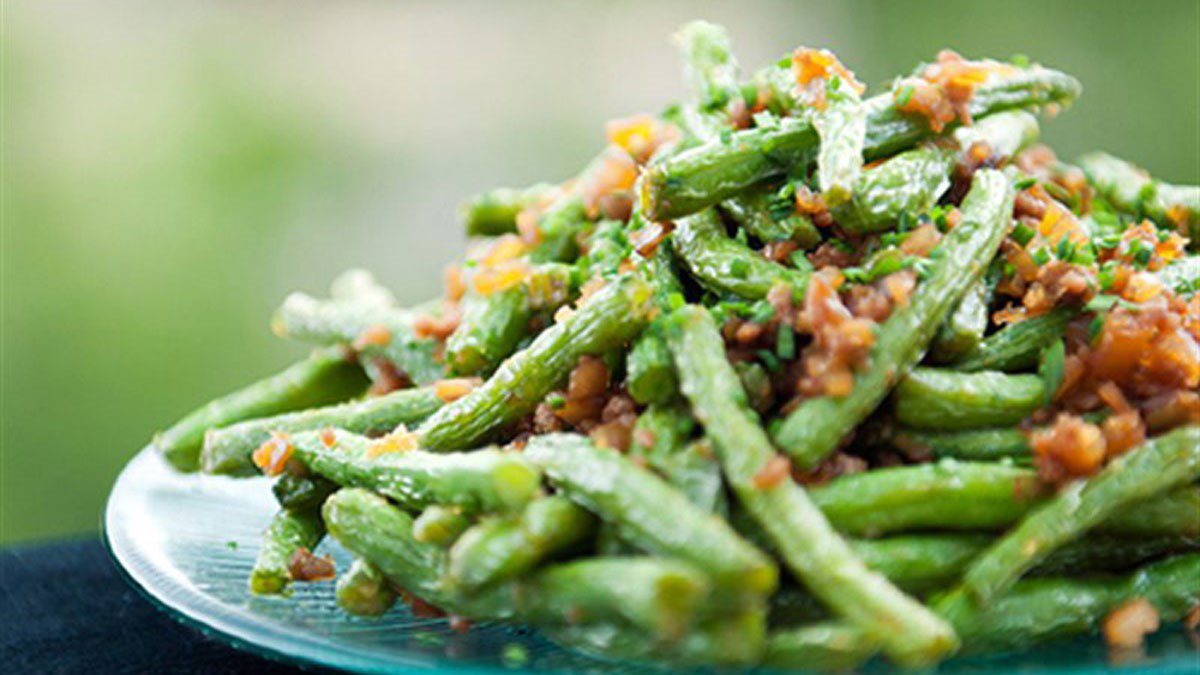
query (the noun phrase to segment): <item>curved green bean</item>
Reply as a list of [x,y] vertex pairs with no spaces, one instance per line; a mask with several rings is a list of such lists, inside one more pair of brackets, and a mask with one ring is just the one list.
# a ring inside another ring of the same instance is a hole
[[1045,403],[1045,385],[1038,375],[1012,375],[994,371],[961,372],[932,368],[916,368],[897,385],[892,395],[892,407],[896,420],[902,425],[916,429],[959,430],[1016,425]]
[[418,431],[423,449],[443,451],[471,448],[499,428],[532,412],[548,393],[561,384],[581,357],[590,354],[600,354],[629,342],[643,330],[653,310],[650,286],[632,276],[626,275],[614,280],[583,303],[573,314],[540,333],[528,347],[505,360],[498,369],[481,387],[441,409],[420,426]]
[[892,386],[903,378],[920,359],[939,326],[968,286],[979,278],[988,261],[994,256],[1009,226],[1013,206],[1014,192],[1008,178],[997,170],[980,170],[975,174],[971,188],[962,205],[962,222],[948,233],[931,254],[931,272],[918,287],[908,305],[897,309],[878,327],[875,347],[871,350],[869,368],[855,376],[852,391],[845,397],[819,397],[806,400],[787,416],[774,434],[775,441],[802,468],[811,468],[828,456],[848,433],[878,406]]
[[437,395],[435,387],[398,390],[385,395],[333,406],[313,408],[271,417],[255,419],[211,431],[205,437],[201,457],[201,467],[205,473],[231,475],[256,475],[257,471],[251,460],[252,452],[270,438],[272,433],[290,434],[332,427],[363,435],[378,435],[392,430],[401,424],[409,425],[419,423],[445,404]]
[[206,432],[253,418],[338,402],[361,394],[368,384],[360,366],[347,359],[340,348],[317,350],[307,359],[293,365],[281,372],[214,400],[189,414],[169,428],[155,435],[150,445],[179,471],[194,471],[200,468],[200,455]]

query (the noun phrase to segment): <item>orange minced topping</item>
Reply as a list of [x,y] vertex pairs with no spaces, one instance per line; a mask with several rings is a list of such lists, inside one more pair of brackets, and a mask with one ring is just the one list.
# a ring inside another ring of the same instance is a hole
[[461,311],[457,303],[444,303],[439,317],[428,314],[423,314],[414,318],[412,327],[415,335],[419,338],[432,338],[438,340],[444,340],[456,330],[461,320]]
[[515,260],[529,252],[529,246],[518,235],[507,234],[499,237],[480,261],[481,265],[485,267],[494,267]]
[[443,277],[446,299],[452,302],[460,301],[467,289],[463,276],[461,267],[454,265],[449,265],[444,269]]
[[849,394],[853,386],[854,371],[865,367],[870,348],[875,344],[874,320],[855,317],[843,303],[838,291],[845,278],[837,268],[824,268],[811,277],[805,298],[803,310],[797,318],[798,326],[812,332],[813,340],[802,352],[803,373],[797,387],[799,393],[806,396],[825,395],[839,397]]
[[672,126],[663,123],[653,116],[646,114],[640,114],[635,116],[610,120],[604,128],[609,143],[623,150],[639,164],[645,164],[658,147],[678,136],[677,130]]
[[1154,224],[1147,220],[1126,229],[1113,255],[1115,259],[1131,264],[1135,262],[1135,248],[1149,250],[1150,254],[1149,260],[1145,262],[1145,268],[1151,271],[1158,271],[1171,262],[1185,256],[1187,239],[1174,232],[1165,234],[1160,242],[1159,231]]
[[589,217],[594,218],[600,215],[602,203],[608,198],[620,195],[631,197],[633,187],[638,176],[638,165],[629,154],[611,146],[603,155],[597,168],[588,172],[580,186],[581,197]]
[[950,50],[944,50],[939,53],[935,62],[925,67],[919,77],[904,78],[896,83],[894,91],[895,106],[901,112],[921,115],[927,119],[931,130],[939,133],[950,123],[956,120],[964,124],[971,124],[969,104],[978,86],[986,82],[993,73],[1007,73],[1013,70],[1012,66],[989,60],[971,61]]
[[941,235],[936,226],[931,223],[926,223],[914,229],[900,244],[900,249],[904,254],[920,257],[927,257],[941,240]]
[[525,281],[530,276],[531,270],[529,265],[519,260],[513,260],[485,268],[474,275],[472,282],[473,289],[480,295],[486,296],[513,288]]
[[1031,443],[1040,478],[1047,483],[1061,483],[1072,478],[1092,475],[1102,466],[1106,456],[1106,440],[1101,428],[1074,415],[1060,414],[1051,426],[1032,432]]
[[756,489],[763,490],[772,488],[780,484],[791,476],[792,464],[786,456],[779,454],[774,454],[752,478],[752,484]]
[[481,379],[477,377],[472,377],[468,378],[457,378],[438,381],[435,385],[435,394],[439,399],[445,403],[450,403],[468,394],[482,383]]
[[1160,617],[1153,605],[1144,598],[1136,598],[1121,605],[1115,609],[1103,620],[1102,629],[1106,643],[1111,647],[1117,649],[1136,649],[1142,646],[1145,636],[1158,630],[1160,626]]
[[631,234],[630,242],[636,252],[645,259],[653,255],[661,243],[674,230],[674,223],[670,222],[660,223],[654,222]]
[[332,557],[328,555],[319,557],[314,555],[307,547],[299,547],[293,553],[289,560],[289,575],[294,581],[303,582],[325,581],[334,579],[336,575],[336,567]]
[[327,448],[332,448],[336,445],[337,439],[336,431],[330,427],[325,427],[320,433],[320,442]]
[[823,110],[827,104],[827,85],[835,76],[839,78],[842,86],[848,86],[858,94],[864,93],[866,87],[858,81],[853,73],[842,64],[830,50],[799,47],[792,54],[792,68],[800,98],[819,110]]
[[374,459],[384,454],[410,451],[416,449],[419,444],[417,435],[410,432],[404,424],[400,424],[393,431],[371,443],[366,452],[367,459]]
[[252,454],[252,462],[268,476],[276,476],[281,475],[294,452],[294,448],[286,434],[278,433],[273,433],[268,441],[259,446]]
[[354,349],[360,351],[367,347],[372,346],[382,347],[387,345],[391,340],[391,331],[385,326],[377,324],[369,326],[358,335],[353,344]]

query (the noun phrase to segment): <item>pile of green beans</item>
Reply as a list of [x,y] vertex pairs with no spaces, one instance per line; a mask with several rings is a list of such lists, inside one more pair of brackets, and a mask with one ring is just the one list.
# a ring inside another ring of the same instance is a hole
[[[176,470],[235,477],[269,474],[277,503],[248,583],[254,595],[289,595],[293,584],[328,575],[304,570],[321,546],[339,546],[354,557],[329,588],[342,611],[369,618],[392,612],[399,599],[422,601],[460,619],[526,622],[562,645],[609,658],[841,671],[880,657],[903,667],[926,668],[959,654],[1020,649],[1044,640],[1095,632],[1111,613],[1135,600],[1146,600],[1164,622],[1180,620],[1200,598],[1200,424],[1185,414],[1198,384],[1187,382],[1169,403],[1117,402],[1110,390],[1079,410],[1062,400],[1086,364],[1066,350],[1103,345],[1109,311],[1137,311],[1137,302],[1114,296],[1112,267],[1125,255],[1183,306],[1200,288],[1196,254],[1159,255],[1125,236],[1144,218],[1157,228],[1157,245],[1200,236],[1200,188],[1163,183],[1127,161],[1090,154],[1068,170],[1085,177],[1098,211],[1086,212],[1049,167],[1025,176],[1014,159],[1038,139],[1037,111],[1069,105],[1081,92],[1073,77],[1038,65],[973,62],[981,81],[946,125],[907,110],[913,79],[868,98],[831,54],[808,50],[743,77],[725,29],[698,20],[676,33],[688,92],[663,115],[622,121],[610,131],[611,143],[569,182],[490,191],[464,202],[458,214],[471,245],[448,279],[445,298],[406,307],[369,274],[354,269],[335,280],[326,299],[299,293],[288,296],[272,321],[276,333],[317,347],[296,365],[201,407],[155,437],[151,444]],[[1050,195],[1091,240],[1060,244],[1044,258],[1089,267],[1089,296],[1063,298],[1020,322],[997,318],[1034,277],[1020,278],[1014,248],[1045,234],[1027,226],[1030,190]],[[1065,411],[1096,432],[1129,419],[1130,405],[1145,405],[1146,439],[1086,472],[1058,482],[1046,449]],[[840,388],[812,384],[832,361],[821,317],[868,329]],[[888,310],[867,320],[852,301],[888,296]]]

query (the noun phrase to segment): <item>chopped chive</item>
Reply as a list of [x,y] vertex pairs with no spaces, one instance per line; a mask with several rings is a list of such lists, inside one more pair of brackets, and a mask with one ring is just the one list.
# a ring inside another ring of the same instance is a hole
[[895,99],[895,103],[897,107],[902,107],[907,106],[913,96],[914,90],[913,85],[904,85],[897,93]]
[[811,272],[813,270],[813,266],[803,251],[794,251],[789,257],[793,267],[798,270]]
[[787,361],[795,358],[795,338],[792,327],[782,321],[779,325],[776,340],[776,353],[780,359]]
[[1032,228],[1020,223],[1019,222],[1010,235],[1017,243],[1024,247],[1034,238],[1035,234]]
[[1117,302],[1118,298],[1112,295],[1096,295],[1084,307],[1085,311],[1098,312],[1109,311]]
[[775,315],[775,308],[768,302],[764,300],[760,300],[752,306],[749,318],[752,322],[764,324],[770,321]]
[[768,350],[762,349],[757,351],[757,355],[769,372],[776,373],[780,371],[782,367],[780,362],[776,355]]
[[1136,252],[1134,256],[1134,261],[1138,266],[1143,267],[1149,264],[1152,256],[1152,252],[1151,249],[1143,247]]

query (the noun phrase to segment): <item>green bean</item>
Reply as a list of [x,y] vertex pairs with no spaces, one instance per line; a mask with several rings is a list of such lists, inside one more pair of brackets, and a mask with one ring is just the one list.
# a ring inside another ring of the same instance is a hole
[[582,268],[589,279],[598,276],[606,279],[617,275],[622,264],[634,252],[625,231],[625,224],[619,221],[606,219],[597,222],[587,239],[586,254],[577,261],[577,265]]
[[855,669],[873,656],[879,648],[878,642],[858,628],[840,623],[829,622],[814,624],[772,633],[768,638],[763,664],[769,668],[799,669],[820,671],[849,670]]
[[1062,337],[1067,325],[1080,312],[1077,308],[1064,306],[1007,326],[985,338],[978,349],[952,366],[957,370],[968,372],[987,370],[997,370],[1009,372],[1025,370],[1036,366],[1039,356],[1044,349]]
[[[577,189],[573,189],[562,194],[549,205],[538,220],[537,227],[541,240],[530,254],[530,259],[534,262],[571,262],[578,256],[579,250],[577,238],[588,226],[587,212]],[[593,160],[589,167],[599,166],[602,156]],[[588,173],[590,169],[585,169],[584,174]]]
[[1173,535],[1200,536],[1200,492],[1200,488],[1190,486],[1138,503],[1137,508],[1114,514],[1108,521],[1100,526],[1102,530],[1116,534],[1152,536],[1157,535],[1168,536]]
[[336,493],[327,500],[322,510],[322,515],[330,533],[345,549],[375,566],[392,584],[448,612],[481,620],[508,618],[516,614],[512,589],[505,587],[466,596],[457,595],[442,584],[441,580],[446,564],[447,552],[436,544],[419,542],[412,536],[413,518],[377,494],[358,488],[345,488]]
[[296,511],[281,509],[276,513],[264,534],[262,544],[249,578],[249,587],[252,593],[262,595],[287,594],[292,581],[290,562],[294,553],[301,548],[314,549],[323,537],[325,530],[318,512],[312,511]]
[[[899,535],[878,539],[850,540],[851,547],[869,568],[883,575],[896,586],[909,592],[920,593],[943,590],[960,580],[963,571],[997,539],[992,534],[965,533],[927,533]],[[1086,537],[1057,551],[1030,572],[1038,576],[1122,571],[1166,555],[1198,550],[1200,542],[1195,536],[1170,535],[1150,537],[1101,534]],[[812,598],[800,590],[786,587],[779,592],[785,596],[778,603],[773,599],[774,611],[792,623],[824,617]]]
[[916,368],[897,385],[892,395],[892,409],[899,424],[912,428],[940,430],[958,430],[1010,425],[1016,425],[1044,404],[1046,396],[1044,383],[1038,375],[1012,375],[994,371],[982,371],[966,373],[933,368]]
[[[655,319],[633,343],[626,357],[627,388],[631,396],[641,405],[664,404],[678,397],[678,386],[673,364],[661,333],[661,319]],[[636,266],[640,276],[653,290],[653,302],[661,311],[669,311],[672,297],[682,294],[683,288],[675,271],[671,254],[666,245],[661,244],[646,256],[635,254],[640,263]],[[630,227],[640,229],[648,226],[636,207],[630,221]]]
[[750,405],[753,410],[761,414],[767,412],[774,402],[774,385],[770,373],[765,366],[757,362],[747,361],[740,361],[734,364],[734,368],[745,391]]
[[561,626],[575,624],[618,623],[644,631],[652,640],[667,642],[680,639],[695,621],[710,590],[708,579],[693,566],[673,560],[644,557],[591,558],[551,566],[520,583],[519,594],[522,618],[540,626]]
[[962,222],[948,233],[930,255],[932,263],[929,275],[921,282],[907,306],[896,308],[877,330],[875,346],[871,350],[869,368],[855,376],[852,392],[843,397],[819,397],[806,400],[786,417],[774,435],[776,441],[802,469],[811,468],[828,456],[848,433],[879,405],[892,385],[902,379],[919,360],[938,327],[969,285],[978,279],[997,250],[1010,222],[1014,196],[1013,189],[1007,177],[994,170],[981,170],[976,173],[970,190],[962,204]]
[[738,64],[733,54],[729,35],[723,27],[702,21],[692,21],[681,28],[672,38],[684,60],[684,73],[695,105],[684,108],[685,127],[690,134],[702,140],[710,140],[721,127],[730,127],[725,110],[738,92]]
[[1092,185],[1119,210],[1138,216],[1145,215],[1164,227],[1177,228],[1182,235],[1188,237],[1193,248],[1200,240],[1200,186],[1188,185],[1172,185],[1153,178],[1143,169],[1111,155],[1097,152],[1080,158],[1079,163]]
[[839,79],[841,86],[835,90],[828,84],[827,99],[824,109],[814,108],[810,114],[811,123],[819,139],[816,162],[816,182],[827,205],[835,209],[848,201],[859,188],[858,180],[863,170],[863,151],[866,138],[867,112],[859,94],[849,82]]
[[916,456],[930,456],[936,459],[946,458],[967,461],[989,462],[1010,459],[1019,464],[1028,465],[1032,463],[1032,451],[1027,434],[1014,427],[943,431],[900,428],[891,433],[887,442],[907,453]]
[[518,453],[487,449],[464,453],[430,453],[418,450],[387,452],[371,458],[368,451],[373,442],[369,439],[337,430],[328,446],[324,439],[325,433],[306,432],[292,437],[291,442],[296,456],[314,472],[344,486],[371,489],[410,509],[422,509],[435,504],[456,506],[470,512],[486,512],[519,508],[533,499],[540,487],[540,472]]
[[593,183],[596,176],[608,170],[610,154],[625,152],[609,146],[593,158],[575,180],[571,181],[568,188],[564,190],[545,208],[537,222],[537,229],[541,239],[530,253],[530,260],[535,263],[554,262],[573,262],[579,254],[579,240],[590,224],[589,218],[597,214],[589,214],[582,197],[582,186]]
[[1024,580],[986,606],[973,606],[952,594],[941,600],[938,606],[954,624],[956,632],[962,637],[965,651],[971,653],[1022,648],[1044,640],[1096,631],[1103,618],[1123,603],[1140,598],[1148,600],[1164,622],[1176,621],[1194,606],[1196,597],[1200,592],[1200,555],[1188,554],[1153,563],[1123,578],[1041,578]]
[[387,612],[395,603],[397,595],[381,572],[373,565],[361,559],[355,559],[350,568],[337,579],[335,597],[338,607],[352,615],[372,617],[379,616]]
[[1034,471],[1000,464],[957,462],[952,459],[937,463],[880,469],[842,476],[810,491],[813,500],[837,530],[860,536],[875,536],[892,532],[927,529],[980,530],[1002,529],[1019,519],[1042,499],[1041,486]]
[[983,280],[979,280],[969,288],[939,329],[930,348],[929,356],[935,363],[950,363],[961,360],[979,348],[989,323],[988,305],[991,294],[989,285]]
[[458,210],[460,222],[468,236],[495,236],[508,233],[516,232],[516,218],[520,212],[553,194],[557,187],[544,183],[539,183],[523,189],[502,188],[490,190],[475,196],[461,204]]
[[[680,153],[648,168],[640,181],[639,198],[646,214],[655,221],[675,219],[718,203],[753,185],[786,172],[810,160],[818,138],[809,122],[785,118],[778,126],[756,128],[732,134],[727,143],[719,139]],[[977,89],[968,106],[971,116],[978,121],[1000,111],[1072,102],[1078,95],[1081,86],[1075,79],[1056,71],[1037,66],[1007,75],[996,75]],[[925,119],[900,113],[894,105],[894,94],[886,93],[863,102],[867,112],[867,131],[863,154],[868,161],[889,156],[931,135]]]
[[413,523],[413,536],[415,540],[424,543],[431,543],[448,549],[470,525],[470,521],[462,508],[434,504],[427,507],[415,519]]
[[459,324],[445,342],[445,361],[455,375],[488,375],[506,358],[511,355],[521,341],[527,336],[531,319],[540,311],[553,311],[570,300],[577,285],[576,268],[560,263],[543,263],[532,266],[520,285],[485,295],[470,290],[462,301],[463,311]]
[[[1030,432],[1017,427],[964,429],[956,430],[919,429],[886,426],[877,432],[881,438],[870,441],[897,448],[913,459],[930,458],[985,462],[1007,460],[1019,465],[1027,466],[1033,464],[1033,455],[1030,443]],[[1083,414],[1085,421],[1100,424],[1107,416],[1104,412]]]
[[678,383],[670,353],[661,335],[661,331],[656,322],[652,322],[649,328],[633,344],[626,356],[626,383],[629,394],[635,401],[642,405],[665,404],[678,397]]
[[526,300],[526,291],[521,285],[485,296],[470,293],[462,300],[463,311],[460,324],[446,340],[445,359],[452,372],[461,376],[482,374],[486,375],[512,353],[526,333],[533,312]]
[[975,143],[982,143],[988,147],[991,157],[997,159],[1007,159],[1013,157],[1021,150],[1034,144],[1038,139],[1040,132],[1038,121],[1034,115],[1024,110],[1014,110],[988,116],[970,125],[960,127],[954,131],[954,137],[961,152],[967,152]]
[[621,538],[646,551],[687,561],[711,576],[722,587],[757,595],[768,595],[777,585],[777,569],[765,555],[739,537],[725,521],[693,504],[680,492],[653,474],[615,451],[596,447],[584,437],[570,434],[553,434],[533,437],[525,448],[524,456],[543,468],[550,481],[569,497],[618,527]]
[[673,249],[692,275],[705,287],[717,292],[727,293],[749,299],[763,299],[773,287],[781,284],[790,286],[795,297],[802,298],[808,283],[808,274],[768,260],[744,244],[727,236],[716,210],[708,210],[678,220],[672,236]]
[[954,152],[937,146],[929,146],[906,151],[891,158],[876,167],[863,172],[854,186],[853,197],[843,205],[833,210],[840,226],[857,233],[876,232],[895,228],[901,213],[920,214],[927,212],[950,186],[950,174],[957,160]]
[[469,592],[523,575],[545,560],[577,546],[595,533],[595,520],[588,512],[563,497],[552,496],[531,501],[519,516],[497,516],[488,518],[464,532],[451,547],[447,582],[462,592]]
[[724,517],[728,514],[728,504],[720,467],[711,444],[705,439],[698,439],[687,444],[676,453],[663,459],[661,471],[668,481],[687,496],[690,501],[701,508]]
[[[361,355],[370,359],[381,358],[389,362],[418,384],[427,384],[444,377],[444,368],[435,357],[435,340],[417,337],[413,330],[414,312],[372,303],[352,301],[321,301],[302,293],[294,293],[288,296],[272,320],[272,330],[281,337],[322,344],[354,344]],[[361,336],[371,338],[359,342]]]
[[1182,296],[1189,297],[1200,291],[1200,255],[1191,255],[1175,261],[1158,271],[1158,275],[1167,288]]
[[820,234],[809,218],[796,212],[793,198],[778,195],[774,188],[757,186],[721,203],[719,208],[748,234],[765,243],[784,241],[792,241],[804,250],[816,247],[821,241]]
[[691,437],[695,427],[695,422],[684,405],[650,405],[639,415],[634,427],[633,441],[629,451],[630,456],[643,460],[653,468],[658,469],[658,464],[667,458],[679,452]]
[[337,485],[322,477],[308,475],[302,476],[289,473],[285,473],[273,484],[272,489],[277,501],[282,508],[296,511],[309,510],[315,511],[319,510],[325,499],[338,489]]
[[281,372],[214,400],[187,415],[169,428],[155,435],[150,445],[176,469],[182,471],[194,471],[199,468],[201,448],[207,431],[253,418],[340,401],[362,393],[367,385],[361,368],[346,359],[340,349],[316,350],[310,357],[291,366]]
[[[1034,470],[999,464],[944,460],[938,463],[880,469],[840,477],[811,491],[812,498],[838,530],[860,536],[876,536],[893,532],[917,530],[1002,530],[1025,517],[1048,499]],[[1100,527],[1104,532],[1134,536],[1195,536],[1200,530],[1200,518],[1195,517],[1200,491],[1189,487],[1139,502],[1137,509],[1112,514]]]
[[435,387],[398,390],[385,395],[332,406],[315,408],[269,417],[250,420],[209,432],[205,437],[203,449],[200,456],[203,471],[212,474],[239,475],[255,475],[257,471],[251,460],[252,451],[271,438],[272,433],[290,434],[333,427],[364,435],[378,435],[392,430],[401,424],[409,425],[419,423],[442,406],[443,402],[437,395]]
[[881,539],[853,540],[850,543],[853,550],[869,568],[883,574],[889,581],[908,592],[921,593],[942,589],[957,581],[968,564],[996,538],[992,534],[962,533],[928,533],[893,536]]
[[1095,477],[1075,483],[1023,519],[1020,524],[973,563],[964,576],[963,587],[971,598],[984,605],[1008,589],[1021,574],[1041,561],[1051,552],[1135,503],[1184,485],[1200,477],[1200,426],[1187,426],[1158,437],[1114,460]]
[[645,326],[653,309],[649,301],[651,290],[646,284],[629,275],[614,280],[583,303],[572,315],[540,333],[528,347],[508,358],[482,386],[438,411],[419,428],[423,449],[440,451],[471,448],[498,429],[532,412],[548,393],[561,384],[582,355],[604,353],[628,342],[639,334]]
[[678,309],[668,321],[668,339],[676,360],[683,392],[716,449],[728,484],[755,521],[767,532],[789,568],[806,586],[837,614],[882,641],[884,651],[900,665],[932,663],[957,646],[952,629],[917,602],[902,594],[879,574],[869,571],[837,534],[803,489],[785,477],[773,485],[762,485],[763,471],[777,456],[754,414],[749,410],[737,376],[725,356],[724,343],[711,315],[695,306]]
[[1066,545],[1050,554],[1042,563],[1030,570],[1030,576],[1050,576],[1072,574],[1125,571],[1151,560],[1161,559],[1165,556],[1200,550],[1200,539],[1193,535],[1132,536],[1102,533],[1092,534]]
[[678,489],[695,505],[709,512],[725,515],[728,509],[719,464],[709,443],[704,439],[688,442],[696,425],[686,407],[672,405],[668,406],[651,406],[638,417],[629,454],[637,460],[642,460],[669,483]]

